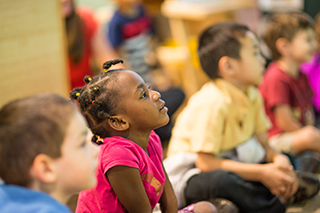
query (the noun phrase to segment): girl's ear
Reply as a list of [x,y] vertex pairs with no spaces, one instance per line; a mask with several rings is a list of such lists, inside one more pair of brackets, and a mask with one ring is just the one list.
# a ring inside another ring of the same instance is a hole
[[117,131],[124,131],[128,129],[129,129],[129,122],[121,117],[122,116],[111,116],[115,119],[114,120],[108,119],[108,123],[110,127]]
[[30,169],[30,174],[33,179],[39,180],[46,183],[54,183],[56,180],[57,179],[56,174],[53,163],[53,159],[48,156],[49,155],[44,154],[40,154],[36,156]]

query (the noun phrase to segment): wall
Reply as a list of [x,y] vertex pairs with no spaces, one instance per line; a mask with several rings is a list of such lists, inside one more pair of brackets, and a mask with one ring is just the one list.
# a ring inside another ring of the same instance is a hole
[[52,92],[67,96],[69,91],[69,83],[66,62],[66,52],[64,43],[65,41],[63,32],[64,28],[64,24],[60,12],[60,4],[58,0],[0,0],[0,27],[1,31],[0,36],[0,105],[1,106],[11,100],[33,94],[48,92]]

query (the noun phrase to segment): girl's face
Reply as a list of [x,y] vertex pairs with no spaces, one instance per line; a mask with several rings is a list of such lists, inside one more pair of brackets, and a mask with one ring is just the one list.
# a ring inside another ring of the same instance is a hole
[[56,182],[59,190],[62,195],[68,196],[81,191],[82,190],[91,188],[95,185],[96,181],[95,176],[95,172],[97,164],[97,159],[98,149],[90,142],[90,138],[91,134],[86,125],[84,117],[77,111],[71,120],[67,130],[65,138],[61,148],[61,157],[54,160],[54,164],[57,172],[56,176],[57,178]]
[[165,106],[165,102],[162,100],[159,92],[149,89],[148,88],[143,80],[139,75],[134,72],[130,71],[122,71],[118,77],[118,82],[121,98],[121,107],[125,118],[129,123],[129,127],[132,131],[134,129],[140,131],[150,131],[165,125],[169,122],[169,118],[167,112],[169,110]]

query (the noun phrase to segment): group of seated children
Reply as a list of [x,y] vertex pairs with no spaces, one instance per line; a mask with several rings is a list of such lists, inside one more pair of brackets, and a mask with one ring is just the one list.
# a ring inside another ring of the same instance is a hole
[[[320,152],[320,133],[313,125],[314,119],[311,105],[312,91],[308,85],[306,76],[299,71],[300,65],[311,59],[315,45],[312,19],[300,12],[281,12],[271,16],[264,37],[275,58],[262,79],[265,62],[260,53],[258,39],[245,25],[234,22],[224,22],[212,25],[203,32],[199,39],[198,54],[203,70],[212,79],[191,97],[187,105],[177,118],[168,149],[168,156],[163,163],[161,140],[153,130],[169,123],[168,109],[159,92],[152,90],[136,72],[122,69],[108,69],[114,65],[124,62],[120,60],[107,61],[103,66],[104,72],[94,77],[87,76],[83,79],[87,84],[70,91],[71,101],[57,95],[49,94],[38,95],[13,101],[0,108],[0,176],[5,182],[0,188],[0,212],[70,212],[64,204],[71,195],[80,192],[76,209],[76,213],[119,212],[152,212],[158,202],[162,213],[185,212],[207,213],[220,211],[212,203],[216,199],[225,199],[235,205],[236,211],[250,213],[285,212],[288,205],[308,200],[319,192],[320,184],[315,174],[295,170],[291,158],[306,151]],[[79,110],[73,100],[77,100]],[[257,87],[261,82],[260,91]]]

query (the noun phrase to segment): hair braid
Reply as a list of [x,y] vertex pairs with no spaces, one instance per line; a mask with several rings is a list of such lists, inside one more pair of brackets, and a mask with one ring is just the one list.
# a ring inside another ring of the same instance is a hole
[[104,63],[102,67],[104,70],[108,70],[112,65],[115,65],[119,63],[123,63],[123,60],[121,59],[117,59],[109,61],[108,61]]
[[[77,88],[73,89],[70,93],[70,97],[78,102],[80,109],[82,113],[85,117],[91,130],[95,137],[104,138],[110,136],[106,129],[104,127],[104,123],[106,119],[115,120],[111,115],[115,115],[118,109],[117,105],[118,99],[118,90],[113,86],[117,79],[117,73],[123,69],[117,69],[115,70],[110,70],[106,72],[103,72],[98,75],[93,77],[85,76],[84,80],[87,84],[81,88]],[[103,64],[103,69],[109,69],[113,65],[124,62],[120,59],[115,59],[117,60],[108,61]],[[94,137],[92,140],[96,141]]]

